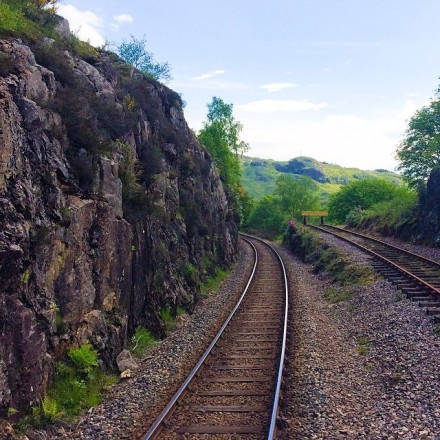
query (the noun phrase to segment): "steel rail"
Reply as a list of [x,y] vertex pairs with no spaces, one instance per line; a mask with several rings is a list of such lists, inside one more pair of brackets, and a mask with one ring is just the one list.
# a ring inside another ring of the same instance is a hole
[[282,270],[285,290],[285,301],[283,331],[282,343],[280,355],[278,372],[277,377],[277,381],[275,389],[269,429],[267,439],[272,440],[275,438],[276,427],[281,389],[283,374],[285,355],[287,340],[288,311],[289,303],[289,295],[287,275],[284,263],[280,255],[272,245],[264,240],[251,235],[242,233],[242,235],[246,236],[261,242],[268,246],[276,256],[280,264]]
[[[440,289],[437,288],[411,272],[384,256],[350,239],[328,229],[319,226],[313,225],[308,225],[309,228],[315,229],[328,234],[333,235],[346,242],[379,259],[398,270],[399,272],[404,273],[407,277],[411,279],[437,294],[440,295]],[[351,233],[345,230],[342,230],[344,232]],[[411,252],[407,251],[406,252],[412,255]],[[392,248],[394,246],[388,245]],[[416,254],[413,255],[417,256]]]
[[434,260],[428,258],[416,253],[414,253],[398,246],[393,245],[382,240],[376,238],[372,236],[365,234],[331,225],[325,225],[325,229],[327,228],[334,229],[341,232],[346,233],[368,240],[378,243],[387,247],[391,249],[397,250],[400,252],[410,256],[415,257],[427,263],[440,267],[440,263]]
[[243,239],[250,244],[254,252],[255,259],[252,271],[245,288],[239,299],[220,329],[202,356],[186,378],[185,380],[173,396],[168,404],[156,419],[155,421],[143,438],[143,440],[149,440],[153,438],[157,435],[162,424],[188,386],[194,378],[220,338],[229,323],[242,302],[254,278],[258,261],[258,253],[256,248],[250,240]]

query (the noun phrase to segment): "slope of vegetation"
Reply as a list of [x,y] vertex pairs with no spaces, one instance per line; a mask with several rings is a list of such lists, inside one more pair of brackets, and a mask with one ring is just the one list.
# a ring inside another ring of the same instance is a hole
[[401,182],[401,178],[399,175],[389,171],[380,169],[373,171],[367,171],[354,168],[347,168],[337,165],[324,162],[320,162],[314,159],[306,157],[298,157],[293,159],[288,162],[280,162],[272,160],[247,157],[242,157],[242,183],[250,195],[256,199],[259,199],[265,195],[272,193],[275,189],[276,185],[276,180],[280,175],[287,174],[297,176],[310,176],[318,185],[319,193],[321,202],[325,204],[331,195],[338,191],[342,186],[354,181],[370,177],[377,177],[395,183]]

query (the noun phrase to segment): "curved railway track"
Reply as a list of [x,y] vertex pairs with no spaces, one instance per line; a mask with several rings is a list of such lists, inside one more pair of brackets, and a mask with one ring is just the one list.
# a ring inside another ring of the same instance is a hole
[[242,234],[244,240],[252,246],[255,258],[252,272],[245,288],[237,303],[209,346],[179,389],[143,438],[144,440],[155,439],[199,438],[208,439],[275,439],[276,424],[286,344],[288,308],[288,286],[285,268],[281,257],[271,245],[258,238]]
[[374,257],[373,267],[396,285],[404,292],[415,302],[425,309],[427,314],[432,316],[435,321],[440,321],[440,263],[370,236],[353,231],[329,225],[321,226],[316,226],[310,225],[311,228],[333,235],[353,245]]

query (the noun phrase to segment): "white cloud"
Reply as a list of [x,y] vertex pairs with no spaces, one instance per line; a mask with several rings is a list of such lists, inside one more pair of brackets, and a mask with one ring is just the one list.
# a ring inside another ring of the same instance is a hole
[[339,114],[299,113],[255,114],[243,111],[237,107],[237,119],[243,123],[243,139],[250,143],[251,149],[248,154],[251,156],[281,160],[287,160],[299,155],[311,156],[317,159],[339,164],[345,166],[353,166],[363,169],[372,169],[381,168],[394,169],[397,163],[395,159],[395,151],[406,129],[408,120],[418,107],[418,103],[408,99],[398,107],[385,110],[379,113],[364,116],[353,114]]
[[286,100],[266,99],[249,102],[250,103],[239,105],[238,108],[245,111],[255,113],[268,113],[291,112],[299,112],[311,110],[319,110],[328,107],[327,102],[315,103],[305,100]]
[[69,21],[71,31],[77,35],[81,40],[88,41],[94,46],[98,47],[105,44],[105,40],[101,33],[103,28],[103,20],[90,10],[80,10],[74,6],[69,4],[59,4],[57,8],[58,13]]
[[131,15],[127,14],[119,14],[121,15],[114,16],[113,19],[118,23],[122,24],[129,23],[133,23],[134,19]]
[[192,78],[194,80],[199,81],[213,78],[214,77],[226,73],[226,71],[224,70],[219,69],[211,72],[208,72]]
[[270,93],[277,92],[282,90],[294,88],[298,86],[296,83],[284,82],[286,83],[272,83],[261,85],[260,88],[264,89],[268,92]]

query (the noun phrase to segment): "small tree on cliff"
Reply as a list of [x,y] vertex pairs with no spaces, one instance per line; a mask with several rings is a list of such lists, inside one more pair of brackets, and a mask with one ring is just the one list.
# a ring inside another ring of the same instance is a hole
[[207,120],[199,134],[199,139],[212,155],[224,183],[231,188],[237,189],[240,183],[240,155],[248,149],[248,145],[244,142],[240,140],[240,134],[243,126],[233,117],[233,105],[225,103],[221,98],[213,97],[212,101],[208,105],[208,111]]
[[126,63],[132,66],[130,73],[130,77],[132,77],[135,69],[139,70],[147,76],[157,80],[171,80],[170,67],[168,63],[155,63],[153,53],[147,50],[147,42],[145,38],[138,40],[133,35],[129,41],[123,41],[118,48],[118,54]]
[[[405,137],[397,152],[397,156],[400,161],[399,169],[402,170],[404,176],[409,183],[414,186],[418,184],[426,181],[432,169],[440,166],[440,99],[432,101],[429,105],[422,108],[411,118]],[[440,98],[440,92],[436,93]]]
[[208,111],[207,118],[202,129],[199,133],[199,139],[205,147],[211,154],[218,169],[223,182],[230,192],[233,197],[235,208],[242,222],[246,222],[248,216],[250,212],[252,202],[240,184],[241,178],[241,172],[240,155],[244,153],[248,148],[248,144],[239,139],[242,129],[240,122],[236,121],[233,115],[233,105],[225,103],[221,98],[213,97],[211,103],[208,104]]

